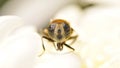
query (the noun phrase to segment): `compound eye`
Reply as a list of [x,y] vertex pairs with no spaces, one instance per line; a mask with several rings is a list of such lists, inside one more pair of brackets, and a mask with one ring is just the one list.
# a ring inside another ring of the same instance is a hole
[[63,26],[65,34],[68,35],[70,32],[70,26],[67,24],[65,22]]
[[50,24],[48,28],[48,31],[51,33],[53,33],[55,29],[56,25],[57,24]]

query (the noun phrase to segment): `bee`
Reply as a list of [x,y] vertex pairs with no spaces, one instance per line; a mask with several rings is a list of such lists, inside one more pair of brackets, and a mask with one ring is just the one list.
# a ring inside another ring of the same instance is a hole
[[51,21],[47,27],[43,30],[42,43],[43,50],[45,51],[45,46],[44,45],[43,38],[47,39],[49,41],[55,43],[53,42],[56,42],[56,46],[55,44],[53,45],[57,47],[56,48],[57,51],[62,51],[63,50],[63,46],[65,46],[73,50],[74,52],[75,49],[69,45],[65,43],[67,42],[66,41],[73,39],[73,43],[75,41],[78,36],[79,35],[72,36],[74,30],[73,29],[67,21],[62,19],[56,19],[52,21]]

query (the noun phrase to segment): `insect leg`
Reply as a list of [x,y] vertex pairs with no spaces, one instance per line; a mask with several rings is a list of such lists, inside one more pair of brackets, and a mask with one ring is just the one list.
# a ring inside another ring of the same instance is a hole
[[[44,51],[45,49],[43,41],[43,37],[44,38],[52,42],[53,42],[54,42],[55,41],[50,38],[45,36],[42,36],[42,43]],[[55,47],[55,44],[53,43],[54,45]]]
[[73,50],[74,52],[75,49],[68,45],[69,44],[64,43],[65,46]]
[[54,42],[55,41],[50,38],[45,36],[42,37],[50,41],[51,43],[52,41],[54,46],[56,49],[56,47]]
[[53,42],[53,44],[55,48],[56,49],[58,48],[55,46],[55,42]]
[[51,43],[52,41],[54,46],[56,49],[55,45],[54,40],[51,39],[51,38],[44,36],[42,37],[50,41]]
[[40,56],[45,52],[45,48],[44,44],[43,39],[44,38],[52,42],[53,42],[53,43],[55,47],[54,41],[51,39],[45,36],[42,36],[41,41],[42,39],[42,44],[43,50],[42,54]]
[[70,45],[74,43],[76,40],[78,36],[79,35],[74,36],[71,36],[68,40],[74,39],[73,40],[70,44]]
[[42,46],[43,50],[42,54],[38,55],[40,56],[45,52],[45,48],[43,40],[44,36],[43,35],[41,39],[42,41]]

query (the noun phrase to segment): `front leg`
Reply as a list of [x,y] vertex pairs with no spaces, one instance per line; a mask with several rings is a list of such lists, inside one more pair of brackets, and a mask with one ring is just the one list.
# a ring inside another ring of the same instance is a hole
[[45,52],[45,48],[43,40],[44,38],[48,40],[49,41],[53,42],[54,46],[55,46],[54,42],[55,41],[50,38],[46,36],[42,36],[41,41],[42,39],[42,43],[43,51],[41,55],[38,56],[40,56]]
[[64,43],[65,46],[73,50],[74,52],[75,49],[68,45],[69,44]]

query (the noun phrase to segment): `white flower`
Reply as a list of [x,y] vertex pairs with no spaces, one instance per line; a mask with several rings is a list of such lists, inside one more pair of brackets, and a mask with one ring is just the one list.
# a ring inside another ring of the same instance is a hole
[[[114,4],[118,2],[113,2],[114,6],[113,7],[112,2],[103,1],[100,2],[99,6],[94,6],[83,10],[77,5],[74,3],[78,1],[68,0],[65,2],[64,0],[58,1],[53,0],[54,2],[46,0],[47,1],[34,1],[30,0],[32,1],[19,1],[22,2],[16,5],[20,7],[17,7],[13,6],[9,9],[4,9],[7,7],[9,8],[10,3],[4,7],[1,11],[2,14],[11,14],[19,16],[24,20],[24,22],[19,18],[15,16],[4,16],[0,18],[0,46],[1,44],[0,51],[0,68],[119,68],[120,66],[120,58],[119,60],[120,54],[120,45],[119,47],[120,41],[120,12],[119,5]],[[55,19],[58,18],[65,19],[70,22],[71,25],[76,32],[79,36],[76,42],[72,45],[71,46],[75,48],[75,51],[67,54],[53,53],[52,49],[55,47],[51,46],[48,46],[49,42],[45,41],[46,51],[42,56],[38,57],[39,53],[43,52],[42,51],[42,47],[41,36],[36,30],[40,30],[45,26],[43,25],[47,25],[50,20],[51,19]],[[95,3],[99,3],[99,0],[95,2]],[[60,10],[58,9],[62,7],[64,7]],[[69,5],[67,5],[69,3],[73,3]],[[21,7],[21,3],[23,3],[22,5]],[[107,6],[104,5],[107,4]],[[55,12],[58,11],[57,13]]]

